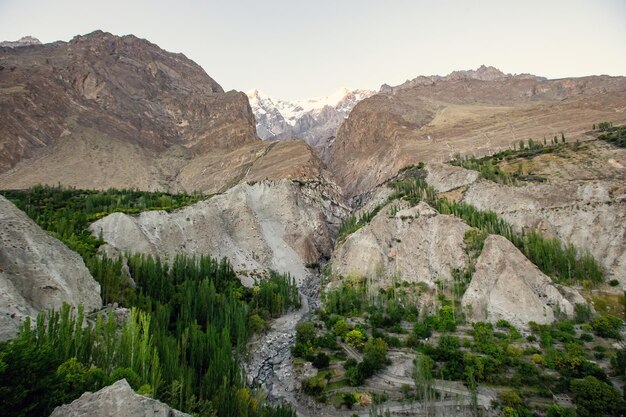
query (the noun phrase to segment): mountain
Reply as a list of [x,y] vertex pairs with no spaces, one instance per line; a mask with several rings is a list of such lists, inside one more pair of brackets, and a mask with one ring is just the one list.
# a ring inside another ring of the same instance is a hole
[[27,46],[37,45],[41,45],[41,43],[38,39],[31,36],[25,36],[16,41],[4,41],[0,42],[0,47],[17,48]]
[[[13,336],[21,319],[64,302],[99,307],[98,284],[111,304],[111,319],[82,329],[52,325],[8,344],[0,368],[0,402],[11,402],[15,414],[64,402],[52,415],[180,415],[170,406],[193,414],[293,416],[369,415],[375,400],[391,414],[475,415],[551,413],[545,393],[567,394],[585,415],[606,415],[587,410],[574,386],[588,377],[622,386],[623,360],[623,288],[626,278],[626,149],[603,140],[594,124],[602,122],[602,132],[622,141],[626,128],[610,126],[626,122],[626,77],[593,76],[552,80],[528,74],[512,75],[487,66],[442,76],[419,76],[396,87],[383,85],[379,93],[343,89],[330,96],[292,102],[270,98],[256,90],[247,94],[225,90],[193,61],[130,35],[121,37],[98,31],[66,42],[0,49],[0,188],[26,188],[38,182],[99,190],[108,187],[211,193],[189,197],[153,196],[129,190],[112,200],[56,187],[41,200],[25,193],[27,215],[0,196],[0,336]],[[69,243],[87,245],[86,262],[33,222]],[[128,315],[127,306],[142,311],[123,330],[114,331]],[[273,401],[290,403],[295,409],[271,409],[257,392]],[[201,255],[224,259],[231,265],[200,260],[202,268],[193,266]],[[129,379],[80,398],[122,375]],[[100,267],[101,258],[120,259],[113,269]],[[170,405],[135,394],[129,385]],[[55,345],[56,363],[43,361]]]
[[507,75],[489,67],[482,67],[475,71],[455,72],[445,77],[419,77],[398,87],[382,87],[381,92],[358,103],[337,132],[336,139],[328,144],[326,161],[336,180],[348,196],[356,196],[387,180],[403,167],[412,163],[451,160],[455,154],[468,155],[484,155],[508,148],[522,140],[561,137],[561,132],[571,140],[585,140],[593,124],[604,120],[619,123],[626,122],[626,77],[596,76],[550,80],[528,75],[515,76]]
[[328,140],[335,135],[336,130],[358,102],[374,94],[371,90],[351,90],[347,88],[341,88],[331,95],[294,101],[289,101],[272,98],[256,89],[247,93],[256,121],[257,134],[264,140],[290,140],[296,138],[304,139],[308,144],[316,149],[323,148]]
[[[249,181],[287,176],[300,177],[319,175],[319,161],[303,144],[294,142],[280,147],[258,140],[255,132],[254,117],[245,94],[233,91],[227,92],[195,63],[181,54],[170,53],[147,41],[130,35],[121,37],[97,31],[84,36],[78,36],[70,41],[22,48],[2,48],[0,74],[0,124],[4,127],[0,133],[0,188],[24,188],[37,183],[60,184],[82,188],[137,188],[147,190],[194,191],[214,192],[226,189],[240,181]],[[275,169],[272,160],[295,161],[291,166],[287,161]]]

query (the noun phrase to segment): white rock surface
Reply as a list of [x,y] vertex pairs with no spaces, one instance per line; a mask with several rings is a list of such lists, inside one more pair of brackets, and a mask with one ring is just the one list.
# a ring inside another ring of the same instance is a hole
[[289,273],[300,282],[305,278],[308,272],[304,265],[330,256],[335,234],[348,209],[338,201],[337,194],[330,188],[320,183],[301,184],[287,180],[274,182],[265,181],[252,185],[240,184],[224,193],[174,212],[155,211],[143,212],[138,217],[117,213],[104,217],[90,226],[95,236],[101,233],[108,246],[105,250],[116,249],[121,252],[146,253],[172,258],[175,254],[200,255],[204,254],[219,258],[227,257],[246,285],[252,285],[254,280],[242,271],[255,271],[259,274],[270,269],[283,273]]
[[569,316],[573,315],[574,303],[585,301],[574,289],[568,289],[567,294],[572,301],[567,300],[552,283],[550,278],[545,275],[533,264],[506,238],[491,234],[486,240],[482,252],[477,261],[472,280],[463,297],[462,304],[468,319],[472,321],[489,321],[494,323],[501,319],[505,319],[517,327],[525,328],[530,320],[542,324],[554,322],[557,309]]
[[[450,280],[452,268],[465,268],[468,262],[463,240],[465,232],[469,227],[459,219],[452,216],[438,214],[435,210],[423,202],[410,209],[406,203],[396,201],[380,210],[372,221],[351,235],[335,249],[332,260],[333,272],[345,276],[353,273],[367,277],[385,279],[395,275],[401,279],[411,282],[423,282],[432,285],[436,279]],[[398,211],[393,213],[394,204]]]
[[0,196],[0,341],[16,336],[18,327],[26,316],[35,317],[40,310],[59,308],[65,303],[75,306],[83,304],[87,312],[101,306],[100,285],[93,279],[80,256],[68,248],[61,242],[47,233],[4,197]]
[[435,188],[439,192],[446,192],[461,187],[469,185],[475,182],[479,179],[480,175],[478,171],[469,170],[459,167],[447,164],[439,164],[433,163],[426,166],[427,174],[426,180],[428,184]]
[[134,392],[125,379],[122,379],[113,384],[102,389],[94,393],[87,392],[70,404],[57,407],[49,417],[166,417],[190,417],[189,415],[173,409],[167,405],[149,397],[145,397]]
[[618,279],[622,285],[626,285],[626,186],[616,181],[573,181],[551,184],[530,185],[521,187],[509,187],[488,181],[479,181],[469,187],[462,200],[482,210],[491,210],[497,213],[518,231],[525,229],[535,229],[548,236],[556,236],[563,242],[570,243],[582,250],[588,250],[606,270],[608,279]]

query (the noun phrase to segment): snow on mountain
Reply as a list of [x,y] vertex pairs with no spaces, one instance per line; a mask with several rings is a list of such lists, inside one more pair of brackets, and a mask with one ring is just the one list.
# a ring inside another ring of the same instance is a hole
[[374,91],[366,90],[353,90],[346,88],[341,88],[330,95],[293,101],[274,99],[256,89],[247,92],[251,107],[256,117],[257,133],[259,137],[265,140],[280,140],[303,139],[313,147],[319,147],[335,134],[338,127],[358,102],[374,94]]

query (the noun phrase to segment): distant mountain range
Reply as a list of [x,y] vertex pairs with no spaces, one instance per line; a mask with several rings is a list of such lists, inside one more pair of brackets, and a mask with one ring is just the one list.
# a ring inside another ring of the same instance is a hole
[[331,95],[295,101],[284,100],[273,98],[255,89],[247,93],[251,106],[256,118],[257,135],[264,140],[282,140],[303,139],[314,148],[322,148],[329,138],[334,136],[338,127],[348,116],[350,112],[358,102],[373,95],[375,91],[355,89],[341,88]]
[[527,73],[517,74],[507,74],[492,66],[482,65],[475,70],[460,70],[454,71],[445,76],[435,75],[426,76],[422,75],[418,76],[414,79],[408,80],[401,84],[393,87],[387,84],[382,85],[379,92],[384,93],[388,93],[417,86],[426,86],[445,81],[473,80],[486,81],[526,80],[540,81],[546,80],[546,78]]

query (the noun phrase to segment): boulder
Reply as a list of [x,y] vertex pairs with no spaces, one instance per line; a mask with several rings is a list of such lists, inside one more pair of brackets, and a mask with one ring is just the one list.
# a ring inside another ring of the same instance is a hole
[[190,417],[190,415],[176,410],[161,402],[151,398],[136,394],[125,379],[122,379],[113,384],[102,389],[94,393],[89,392],[85,393],[78,399],[67,405],[63,405],[56,408],[53,412],[50,417],[150,417]]

